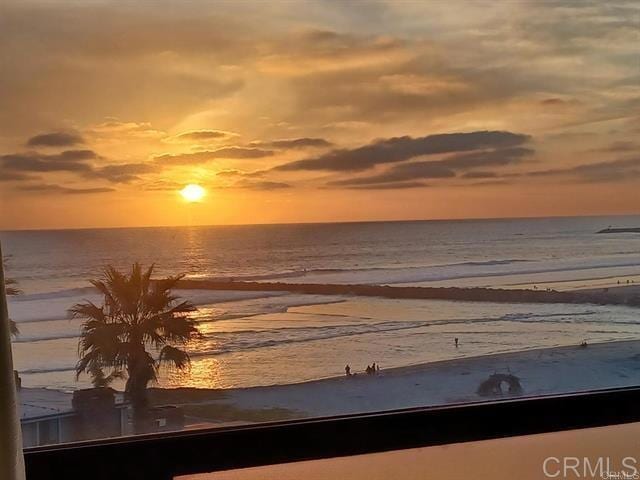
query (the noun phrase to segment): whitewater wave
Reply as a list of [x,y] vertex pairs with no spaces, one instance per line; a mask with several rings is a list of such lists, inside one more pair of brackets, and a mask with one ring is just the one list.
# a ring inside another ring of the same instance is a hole
[[462,262],[443,264],[438,264],[404,267],[376,267],[354,268],[331,268],[295,269],[284,271],[271,273],[251,274],[229,275],[204,275],[200,274],[191,276],[187,275],[185,278],[220,282],[241,281],[264,281],[291,278],[295,278],[316,275],[324,275],[350,273],[354,273],[396,271],[437,268],[473,266],[483,266],[506,265],[517,263],[531,262],[534,260],[520,259],[497,259],[499,260],[477,261]]
[[640,267],[640,257],[627,258],[609,257],[590,260],[588,263],[584,259],[567,261],[553,260],[540,261],[516,258],[481,261],[473,261],[443,264],[416,266],[316,269],[300,269],[283,272],[267,273],[256,275],[222,276],[212,276],[202,275],[197,278],[223,282],[240,281],[269,282],[284,280],[290,283],[305,283],[324,284],[328,283],[349,284],[406,284],[478,278],[491,278],[515,275],[525,275],[551,273],[573,272]]
[[[565,313],[527,313],[507,314],[489,317],[457,318],[438,320],[401,321],[393,320],[380,321],[373,323],[342,323],[331,325],[301,326],[293,326],[259,329],[246,329],[222,332],[207,333],[199,343],[190,351],[190,355],[195,358],[211,357],[274,347],[374,334],[381,334],[424,329],[413,334],[429,334],[431,327],[438,327],[438,334],[443,334],[442,326],[479,325],[498,322],[559,324],[576,323],[594,326],[593,332],[612,333],[597,327],[602,326],[611,326],[638,325],[640,321],[619,320],[615,321],[597,310],[585,310],[585,311]],[[42,367],[20,370],[20,374],[38,374],[73,371],[75,366]],[[464,330],[464,334],[493,335],[502,335],[519,331],[506,328],[496,332],[480,330]],[[352,317],[356,321],[365,319],[360,317]],[[51,338],[71,338],[60,335]],[[33,341],[42,341],[46,338],[40,338]],[[548,330],[549,334],[556,330]]]
[[45,335],[41,336],[33,335],[19,335],[11,341],[14,343],[33,343],[65,339],[70,339],[79,338],[79,333],[65,333],[67,334]]
[[205,336],[204,343],[211,342],[219,346],[215,348],[192,352],[192,356],[214,356],[243,351],[272,347],[294,343],[301,343],[377,333],[383,333],[436,326],[482,324],[503,321],[518,323],[575,323],[599,325],[636,325],[640,322],[623,321],[613,322],[607,318],[591,318],[601,312],[593,311],[586,312],[537,314],[536,313],[510,314],[494,317],[417,321],[386,321],[364,324],[353,323],[324,326],[294,327],[285,327],[255,330],[250,329],[227,332],[216,332]]
[[86,287],[72,288],[39,293],[27,294],[23,294],[16,296],[10,298],[11,302],[14,303],[64,298],[77,297],[85,295],[97,295],[98,291],[94,287],[90,286],[91,287]]
[[[593,309],[580,312],[566,313],[511,313],[494,317],[454,318],[440,320],[406,321],[391,320],[372,323],[348,323],[328,325],[280,327],[276,328],[246,329],[213,332],[204,335],[204,340],[226,343],[226,348],[208,352],[214,354],[228,353],[239,350],[260,348],[287,343],[310,341],[372,333],[435,326],[490,323],[500,321],[519,323],[575,323],[601,325],[638,325],[640,321],[624,321],[600,317],[603,313]],[[47,335],[22,335],[15,338],[14,343],[32,343],[79,338],[79,331]],[[310,314],[314,316],[341,319],[350,318],[356,321],[371,321],[370,317],[324,314]],[[276,336],[279,335],[288,335],[295,338],[270,339],[266,341],[257,339],[254,344],[250,336]],[[248,318],[256,315],[239,315],[233,316],[224,316],[210,320],[202,320],[198,323],[207,323],[232,318]],[[245,337],[237,342],[232,341],[236,337]]]
[[64,372],[75,371],[75,366],[60,366],[62,367],[39,368],[26,369],[22,370],[18,370],[18,373],[22,375],[37,374],[49,373]]

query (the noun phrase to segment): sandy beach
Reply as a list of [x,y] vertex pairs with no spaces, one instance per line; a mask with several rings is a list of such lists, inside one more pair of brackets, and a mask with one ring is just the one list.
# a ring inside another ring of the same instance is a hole
[[154,403],[182,405],[190,423],[219,425],[224,424],[325,416],[413,407],[477,401],[509,397],[506,393],[502,396],[482,397],[475,393],[480,383],[494,373],[511,373],[520,379],[524,395],[541,395],[634,385],[640,383],[640,340],[589,345],[585,348],[574,346],[492,355],[423,364],[386,370],[374,376],[361,375],[327,379],[295,384],[223,390],[189,389],[152,389]]

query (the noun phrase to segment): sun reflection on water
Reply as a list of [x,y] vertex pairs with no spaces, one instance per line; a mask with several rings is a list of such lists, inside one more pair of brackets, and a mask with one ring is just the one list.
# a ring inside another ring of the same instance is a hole
[[169,387],[187,387],[209,389],[221,388],[228,385],[229,381],[225,365],[226,361],[213,357],[199,358],[192,359],[191,367],[183,372],[177,371],[170,372],[162,382],[162,386]]

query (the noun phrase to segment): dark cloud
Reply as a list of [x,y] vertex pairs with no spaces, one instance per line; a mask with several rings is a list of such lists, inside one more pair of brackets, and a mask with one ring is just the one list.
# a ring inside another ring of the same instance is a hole
[[58,171],[81,172],[88,172],[92,171],[92,167],[85,162],[88,160],[99,158],[97,154],[91,150],[68,150],[60,153],[51,155],[34,152],[0,155],[0,166],[7,170],[22,172],[51,172]]
[[427,183],[418,181],[409,181],[407,182],[396,182],[384,184],[368,185],[351,185],[345,187],[353,190],[379,190],[402,189],[407,189],[422,188],[430,186]]
[[105,193],[114,191],[113,188],[100,187],[96,188],[72,188],[54,184],[28,184],[17,187],[19,190],[31,192],[50,193],[58,193],[68,195],[75,195],[90,194]]
[[244,176],[245,172],[235,169],[226,169],[228,170],[223,170],[216,173],[216,176],[223,177],[235,177]]
[[367,145],[353,149],[343,149],[335,150],[316,157],[301,160],[278,166],[273,170],[288,171],[306,170],[313,171],[318,170],[341,171],[362,171],[380,164],[402,162],[420,156],[426,155],[468,151],[485,148],[499,148],[519,146],[529,139],[528,135],[514,133],[503,131],[478,131],[467,133],[437,134],[418,138],[413,138],[408,136],[379,140]]
[[236,188],[256,190],[264,191],[277,190],[288,189],[293,187],[289,184],[281,182],[262,180],[258,180],[258,181],[246,179],[242,179],[235,183],[231,188]]
[[217,159],[247,159],[268,157],[273,155],[274,151],[255,148],[250,148],[233,146],[212,150],[190,153],[176,154],[165,154],[154,157],[156,161],[163,164],[174,165],[197,164],[206,162]]
[[157,171],[158,169],[157,165],[146,163],[134,163],[130,164],[120,164],[108,165],[88,172],[85,176],[96,178],[101,178],[109,181],[113,183],[128,183],[140,179],[139,175],[144,174],[153,173]]
[[273,151],[257,148],[249,148],[233,146],[228,147],[224,147],[214,151],[215,158],[228,158],[232,159],[255,158],[259,158],[271,156],[275,153]]
[[589,164],[584,164],[568,168],[555,169],[527,172],[523,176],[532,177],[543,177],[566,176],[574,177],[583,182],[610,182],[634,180],[640,179],[640,157],[633,157],[610,161],[600,162]]
[[92,150],[68,150],[57,154],[50,155],[37,152],[30,152],[4,155],[0,155],[0,169],[3,179],[24,180],[32,179],[25,172],[38,172],[42,173],[53,172],[70,172],[75,173],[85,178],[96,179],[103,179],[113,183],[127,183],[138,179],[140,174],[152,173],[158,169],[157,165],[147,163],[115,164],[97,167],[87,162],[101,157]]
[[240,170],[234,169],[226,169],[228,170],[223,170],[216,173],[216,176],[223,177],[259,177],[264,175],[265,171],[263,170],[259,170],[248,172]]
[[321,138],[317,138],[303,137],[304,138],[283,139],[268,141],[259,141],[251,142],[248,146],[255,147],[260,147],[280,149],[291,149],[314,148],[331,147],[333,144],[325,139]]
[[468,187],[472,187],[495,186],[500,186],[509,185],[513,182],[505,179],[496,179],[494,180],[489,180],[477,182],[470,183],[466,183],[459,186]]
[[455,177],[456,174],[454,170],[441,164],[440,162],[416,162],[397,165],[388,171],[372,176],[352,178],[330,182],[329,185],[340,186],[375,185],[407,181],[413,181],[419,179],[429,179],[448,178]]
[[35,177],[18,172],[4,171],[0,168],[0,182],[18,181],[22,181],[29,180],[33,179]]
[[164,180],[158,180],[142,184],[141,186],[144,190],[151,191],[177,191],[183,188],[185,184],[181,184],[177,182]]
[[51,133],[42,134],[31,137],[27,142],[27,145],[32,147],[41,146],[62,147],[66,147],[84,143],[83,138],[79,135],[74,133],[56,132]]
[[602,153],[611,153],[632,152],[640,150],[640,145],[636,143],[629,141],[618,141],[610,144],[602,148],[596,149],[591,151]]
[[238,134],[220,130],[195,130],[181,133],[169,138],[168,141],[181,142],[189,142],[198,141],[203,142],[223,139],[240,136]]
[[541,101],[539,102],[543,105],[548,106],[561,106],[566,104],[567,103],[565,100],[558,98],[548,98]]
[[520,161],[524,158],[533,154],[534,150],[522,147],[514,147],[512,148],[505,148],[493,150],[488,150],[469,153],[456,155],[451,156],[441,161],[441,164],[456,169],[460,169],[500,165],[506,165],[516,163]]
[[443,160],[433,161],[422,161],[398,164],[386,171],[376,175],[346,179],[331,182],[330,185],[339,186],[368,185],[380,185],[397,182],[414,181],[421,179],[436,179],[456,177],[458,171],[491,166],[500,166],[519,162],[525,157],[532,154],[533,150],[521,147],[515,147],[495,150],[483,151],[451,155]]
[[461,178],[470,179],[481,179],[496,178],[499,176],[496,172],[484,171],[471,171],[473,172],[468,172],[461,175]]

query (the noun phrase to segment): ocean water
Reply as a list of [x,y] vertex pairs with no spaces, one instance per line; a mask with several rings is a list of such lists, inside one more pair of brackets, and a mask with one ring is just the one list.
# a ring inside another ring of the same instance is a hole
[[[14,344],[15,363],[26,386],[43,386],[67,390],[87,386],[88,378],[74,379],[79,322],[67,319],[66,309],[82,299],[100,300],[87,284],[108,263],[124,269],[134,262],[156,263],[158,275],[185,273],[188,278],[199,278],[320,283],[364,283],[459,286],[585,288],[640,282],[640,234],[599,235],[594,232],[609,226],[640,226],[640,217],[567,218],[200,227],[0,232],[9,276],[17,280],[24,293],[10,300],[10,312],[22,332]],[[619,306],[502,304],[316,296],[281,293],[178,291],[199,305],[198,320],[204,338],[189,346],[193,362],[190,372],[165,372],[160,384],[226,388],[298,382],[342,374],[347,363],[357,372],[374,360],[387,368],[453,358],[580,343],[582,339],[595,342],[640,339],[640,318],[634,309]],[[460,337],[460,349],[452,348],[453,337]]]

